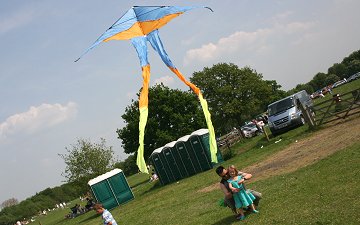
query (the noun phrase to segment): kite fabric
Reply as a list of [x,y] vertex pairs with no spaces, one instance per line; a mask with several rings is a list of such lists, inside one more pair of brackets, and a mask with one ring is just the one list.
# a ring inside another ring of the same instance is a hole
[[209,141],[211,157],[212,162],[217,163],[217,147],[214,130],[211,119],[211,115],[208,109],[208,105],[199,88],[192,83],[186,80],[179,70],[174,66],[164,48],[159,35],[158,29],[166,24],[171,20],[187,11],[198,7],[157,6],[156,6],[134,6],[129,10],[102,35],[96,40],[94,44],[83,53],[76,61],[77,61],[90,50],[99,44],[111,40],[125,40],[130,39],[137,52],[142,70],[143,84],[139,99],[139,110],[140,114],[139,125],[139,145],[136,164],[141,172],[148,173],[144,156],[144,139],[145,131],[148,115],[148,96],[150,76],[150,64],[148,60],[148,53],[147,42],[149,42],[154,50],[159,54],[163,62],[168,66],[170,70],[178,76],[178,78],[191,88],[198,97],[204,114],[209,133]]

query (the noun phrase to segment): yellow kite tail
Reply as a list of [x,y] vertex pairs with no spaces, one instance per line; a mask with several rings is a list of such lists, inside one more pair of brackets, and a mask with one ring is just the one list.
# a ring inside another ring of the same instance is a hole
[[192,83],[186,80],[184,76],[175,68],[169,67],[171,71],[175,73],[179,78],[181,80],[193,90],[197,95],[200,101],[202,108],[206,121],[209,132],[209,143],[210,147],[211,161],[215,163],[218,163],[217,157],[216,152],[217,154],[217,147],[214,129],[212,123],[211,119],[211,115],[208,109],[208,105],[206,100],[203,97],[199,88],[195,85]]
[[147,65],[142,67],[143,84],[142,89],[140,94],[139,103],[140,118],[139,121],[139,146],[137,154],[137,158],[136,163],[140,171],[144,173],[149,173],[144,158],[144,139],[145,129],[147,121],[148,115],[148,94],[149,90],[150,72],[150,65]]

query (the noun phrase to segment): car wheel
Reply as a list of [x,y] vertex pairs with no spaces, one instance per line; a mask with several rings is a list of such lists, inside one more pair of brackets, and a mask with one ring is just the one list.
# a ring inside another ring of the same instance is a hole
[[273,137],[276,137],[278,133],[278,131],[277,133],[274,129],[270,129],[271,132]]

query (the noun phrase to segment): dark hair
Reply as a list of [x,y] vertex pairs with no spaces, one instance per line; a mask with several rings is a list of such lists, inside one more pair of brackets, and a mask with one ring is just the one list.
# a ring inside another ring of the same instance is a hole
[[220,177],[222,173],[225,168],[222,166],[218,166],[216,170],[216,172]]
[[103,208],[103,205],[99,203],[98,203],[93,206],[94,210],[97,210]]

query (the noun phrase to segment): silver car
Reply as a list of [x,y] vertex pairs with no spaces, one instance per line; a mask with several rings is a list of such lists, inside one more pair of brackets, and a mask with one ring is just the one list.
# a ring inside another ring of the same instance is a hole
[[245,137],[249,138],[259,135],[260,132],[254,123],[250,123],[241,127],[241,130]]

